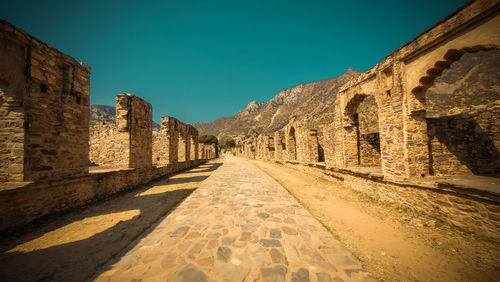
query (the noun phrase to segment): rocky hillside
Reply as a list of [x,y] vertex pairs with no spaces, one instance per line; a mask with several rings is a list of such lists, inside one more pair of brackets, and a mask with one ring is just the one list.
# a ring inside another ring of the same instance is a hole
[[[115,107],[105,105],[101,105],[97,104],[95,105],[91,105],[90,108],[90,125],[92,126],[106,124],[114,124],[115,122],[115,117],[116,111]],[[153,130],[159,130],[161,126],[153,121]]]
[[427,113],[427,117],[439,117],[453,112],[458,113],[471,106],[484,105],[500,99],[500,50],[493,50],[474,53],[465,53],[459,61],[453,63],[449,69],[444,70],[441,76],[435,79],[433,86],[427,90],[426,97],[426,103],[428,107]]
[[90,126],[94,125],[105,124],[114,123],[115,121],[115,107],[105,105],[101,105],[95,104],[97,105],[91,105],[90,108]]
[[[281,128],[291,120],[306,121],[306,125],[312,128],[332,122],[333,118],[333,109],[338,89],[348,81],[358,76],[361,72],[350,69],[338,77],[315,82],[300,84],[292,88],[280,91],[269,101],[260,103],[255,101],[250,102],[246,107],[234,116],[221,118],[210,123],[201,123],[193,125],[203,134],[226,135],[247,135],[250,131],[260,133],[269,133]],[[500,99],[500,50],[493,50],[465,54],[439,77],[434,82],[434,86],[428,89],[426,96],[426,102],[428,106],[427,117],[434,117],[448,114],[452,112],[459,112],[471,105],[482,105]],[[364,133],[373,133],[378,131],[377,109],[374,98],[367,98],[358,108],[360,123],[360,130]]]
[[350,80],[358,76],[361,72],[350,69],[347,72],[337,77],[320,81],[300,84],[294,87],[280,91],[269,101],[260,103],[256,101],[252,101],[243,109],[234,116],[222,118],[210,123],[202,123],[194,124],[201,134],[228,135],[241,135],[246,134],[251,130],[261,133],[269,133],[279,129],[286,125],[291,120],[307,120],[309,127],[315,127],[321,124],[330,123],[333,119],[333,110],[336,95],[339,88]]

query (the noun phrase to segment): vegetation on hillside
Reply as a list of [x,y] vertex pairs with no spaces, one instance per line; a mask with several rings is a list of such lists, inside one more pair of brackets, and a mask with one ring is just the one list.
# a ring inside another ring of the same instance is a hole
[[214,144],[218,144],[218,140],[216,136],[212,135],[201,135],[200,137],[199,135],[198,141],[201,143],[208,145]]

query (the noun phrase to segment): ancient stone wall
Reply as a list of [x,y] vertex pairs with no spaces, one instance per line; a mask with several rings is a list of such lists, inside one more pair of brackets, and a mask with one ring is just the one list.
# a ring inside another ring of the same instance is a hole
[[115,156],[118,157],[117,161],[118,167],[145,168],[150,168],[152,164],[152,108],[150,104],[137,96],[129,94],[118,94],[116,97],[116,124],[117,130],[116,139],[116,143],[120,145],[119,151],[115,151]]
[[377,131],[376,133],[360,134],[360,137],[358,145],[359,159],[359,166],[379,167],[381,165],[380,152],[380,139],[379,134]]
[[401,183],[382,179],[381,175],[351,172],[347,173],[341,170],[323,166],[292,163],[285,163],[285,165],[299,168],[316,174],[323,175],[331,180],[336,181],[359,192],[366,194],[375,199],[407,208],[448,223],[471,231],[489,238],[500,239],[498,231],[500,227],[499,217],[500,211],[498,204],[500,200],[499,195],[485,191],[469,190],[443,182],[436,185],[429,183]]
[[[89,157],[91,166],[98,166],[111,168],[118,167],[118,161],[115,157],[115,153],[118,149],[122,149],[121,144],[117,144],[116,131],[116,123],[110,124],[102,124],[91,126],[89,130],[90,134],[89,147]],[[116,155],[123,155],[123,153],[119,152],[121,153]]]
[[286,156],[286,142],[284,138],[284,134],[283,131],[279,130],[274,133],[274,139],[275,159],[278,160],[284,160]]
[[192,126],[188,124],[185,124],[175,118],[166,116],[167,117],[162,117],[161,127],[160,131],[153,133],[153,164],[156,166],[160,166],[193,160],[204,159],[202,155],[203,150],[199,148],[198,137],[198,131]]
[[95,125],[90,128],[90,151],[89,156],[91,164],[109,168],[146,168],[151,166],[151,160],[148,156],[152,155],[152,109],[150,104],[137,96],[130,94],[120,94],[116,96],[116,120],[114,124],[107,124]]
[[307,159],[309,163],[310,162],[319,162],[319,150],[318,131],[315,129],[307,129],[306,132],[306,152],[305,150],[306,155],[305,159]]
[[[472,56],[465,61],[471,68],[459,68],[458,72],[450,72],[460,61],[464,54],[481,53],[489,65],[498,67],[498,62],[500,45],[500,7],[496,1],[478,0],[469,2],[458,11],[447,17],[427,31],[387,56],[385,60],[344,85],[336,95],[335,106],[332,110],[333,123],[318,130],[322,137],[312,134],[316,129],[303,127],[301,121],[293,121],[274,134],[276,149],[284,141],[286,150],[276,150],[274,160],[285,164],[312,167],[321,167],[326,171],[335,171],[335,178],[354,188],[385,201],[394,202],[485,235],[499,234],[500,221],[498,215],[500,187],[482,187],[483,182],[497,183],[500,170],[499,137],[499,102],[490,98],[500,96],[497,78],[479,83],[485,76],[480,72],[481,68]],[[448,184],[446,192],[440,190],[447,175],[458,179],[466,179],[459,184]],[[250,137],[246,143],[261,149],[263,138]],[[247,157],[255,157],[251,150],[245,149],[238,152]],[[456,108],[457,104],[460,109],[453,109],[453,113],[441,114],[442,109]],[[325,164],[319,163],[321,146]],[[474,191],[475,197],[462,191]],[[447,98],[458,100],[446,103]],[[484,178],[486,174],[497,178]],[[479,195],[487,195],[486,201]]]
[[202,160],[203,159],[210,159],[218,157],[217,148],[216,144],[199,144],[199,154]]
[[[49,214],[80,206],[124,189],[148,182],[155,178],[199,164],[203,161],[189,151],[190,147],[197,148],[197,131],[192,126],[183,124],[186,133],[191,139],[187,147],[187,159],[181,163],[170,164],[157,168],[152,166],[152,106],[139,97],[129,94],[119,94],[116,98],[116,124],[102,124],[89,127],[90,68],[61,53],[6,22],[0,19],[0,117],[0,216],[0,230],[21,226]],[[217,156],[217,148],[211,146],[205,157],[212,158]],[[173,135],[179,134],[179,128],[174,127]],[[175,140],[167,140],[171,148],[175,147],[170,142]],[[90,173],[88,167],[93,164]],[[189,155],[195,156],[190,160]]]
[[285,137],[284,135],[285,140],[286,152],[286,160],[293,161],[297,160],[297,139],[296,130],[294,126],[293,125],[289,125],[284,128]]
[[427,118],[429,141],[430,163],[431,174],[440,176],[445,175],[470,174],[489,175],[500,175],[500,154],[498,150],[500,147],[500,99],[495,102],[485,105],[475,106],[466,111],[460,113],[456,113],[435,118]]
[[5,181],[35,181],[45,179],[56,179],[87,174],[88,169],[88,141],[89,137],[88,126],[89,120],[90,68],[59,52],[50,46],[41,42],[28,34],[0,19],[0,115],[2,116],[0,138],[3,148],[0,152],[3,160],[0,169],[0,180]]

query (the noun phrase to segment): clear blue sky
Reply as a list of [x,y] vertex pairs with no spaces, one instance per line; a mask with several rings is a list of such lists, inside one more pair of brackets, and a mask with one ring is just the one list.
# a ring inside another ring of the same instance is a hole
[[113,105],[116,93],[134,93],[153,104],[154,120],[158,122],[161,116],[170,115],[189,123],[208,122],[221,117],[233,115],[252,100],[265,101],[273,97],[278,91],[301,83],[329,78],[340,75],[350,67],[366,71],[395,49],[419,34],[466,2],[462,0],[382,1],[317,1],[313,0],[295,1],[258,1],[219,1],[215,0],[143,1],[92,1],[48,1],[0,0],[0,17],[20,27],[34,36],[91,67],[91,103]]

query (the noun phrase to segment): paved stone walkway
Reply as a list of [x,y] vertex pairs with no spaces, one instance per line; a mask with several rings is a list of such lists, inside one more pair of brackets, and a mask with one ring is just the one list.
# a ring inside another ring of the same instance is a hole
[[269,176],[244,159],[229,157],[220,168],[201,184],[199,188],[171,213],[165,217],[143,238],[130,250],[104,267],[103,271],[95,280],[100,281],[178,281],[325,281],[373,280],[370,275],[350,253],[279,184]]

